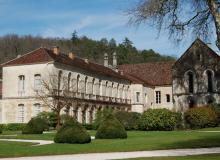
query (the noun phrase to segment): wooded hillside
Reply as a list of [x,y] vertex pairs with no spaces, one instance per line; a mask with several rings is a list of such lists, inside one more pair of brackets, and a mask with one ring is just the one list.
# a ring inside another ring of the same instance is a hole
[[118,44],[116,42],[114,39],[108,41],[105,37],[100,40],[93,40],[85,36],[78,37],[76,32],[74,32],[71,39],[47,38],[43,38],[38,36],[36,37],[30,35],[24,36],[19,36],[15,34],[6,35],[0,38],[0,63],[2,63],[12,59],[18,56],[29,52],[39,47],[45,47],[49,48],[53,46],[59,46],[62,52],[67,53],[71,51],[75,53],[78,57],[87,58],[92,61],[103,64],[103,57],[104,53],[109,53],[109,60],[111,60],[112,54],[114,52],[116,52],[118,56],[118,64],[139,63],[147,62],[152,61],[167,61],[176,59],[170,56],[163,56],[158,53],[154,52],[152,49],[148,50],[137,50],[133,45],[131,41],[127,38],[124,39],[124,41]]

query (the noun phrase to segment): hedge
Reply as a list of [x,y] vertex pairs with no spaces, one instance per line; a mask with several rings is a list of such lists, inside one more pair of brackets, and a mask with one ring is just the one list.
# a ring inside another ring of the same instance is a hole
[[6,131],[20,131],[25,127],[26,123],[9,123],[7,124],[3,124],[3,130]]
[[64,143],[77,144],[89,143],[91,142],[91,138],[89,134],[86,130],[81,124],[74,120],[70,120],[66,122],[65,122],[61,128],[59,129],[54,138],[54,142],[57,143]]
[[42,134],[44,130],[48,130],[48,126],[47,122],[43,119],[36,117],[34,118],[32,118],[23,129],[22,132],[22,134]]
[[95,121],[94,119],[93,125],[93,129],[97,130],[102,122],[103,122],[106,117],[107,116],[111,114],[113,114],[113,110],[111,109],[105,109],[101,111],[97,111]]
[[110,139],[123,138],[127,138],[127,134],[123,125],[117,120],[113,114],[108,114],[110,115],[107,115],[103,122],[100,125],[97,131],[95,136],[97,140],[98,139]]
[[141,116],[139,123],[139,128],[140,130],[155,131],[167,131],[174,130],[177,123],[177,117],[176,113],[171,111],[167,109],[148,109],[148,110],[144,112]]
[[36,116],[39,118],[44,119],[47,123],[49,127],[55,128],[57,123],[57,116],[55,112],[49,112],[43,111],[45,112],[41,112]]
[[191,108],[185,112],[185,119],[186,123],[191,127],[189,128],[195,129],[199,128],[212,127],[216,127],[218,124],[218,117],[214,109],[210,107],[205,106],[203,107],[199,107]]
[[116,117],[125,128],[127,130],[136,130],[138,129],[138,125],[141,115],[140,113],[134,112],[118,111],[114,114]]

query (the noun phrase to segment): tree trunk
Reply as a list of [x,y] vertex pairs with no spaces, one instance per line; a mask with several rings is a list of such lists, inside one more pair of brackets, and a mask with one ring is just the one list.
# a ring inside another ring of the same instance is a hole
[[57,119],[56,130],[58,130],[61,126],[61,120],[60,111],[55,112],[57,113]]
[[220,51],[220,14],[218,10],[218,3],[217,5],[218,0],[208,0],[208,5],[210,9],[211,14],[212,14],[215,25],[216,31],[217,40],[216,41],[216,45],[219,49]]

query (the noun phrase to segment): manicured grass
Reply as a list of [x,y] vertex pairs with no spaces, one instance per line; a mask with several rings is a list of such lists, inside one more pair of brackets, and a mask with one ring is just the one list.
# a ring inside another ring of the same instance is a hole
[[[151,150],[162,149],[185,148],[212,147],[220,146],[220,132],[213,133],[207,132],[199,132],[195,131],[173,131],[169,132],[157,131],[148,132],[142,131],[132,131],[128,132],[128,139],[103,140],[94,140],[89,144],[54,144],[39,146],[32,146],[22,145],[22,143],[17,143],[11,146],[12,142],[6,142],[0,141],[0,157],[28,156],[44,155],[65,154],[85,153],[104,152],[117,152],[124,151]],[[41,135],[19,135],[15,138],[31,139],[37,139],[52,140],[55,133],[48,133]],[[89,131],[93,136],[95,133],[94,131]],[[1,136],[0,138],[7,138]],[[14,138],[16,137],[9,137]]]
[[220,158],[220,154],[210,154],[206,155],[201,155],[191,156],[175,157],[155,157],[145,158],[141,158],[127,159],[128,160],[219,160]]

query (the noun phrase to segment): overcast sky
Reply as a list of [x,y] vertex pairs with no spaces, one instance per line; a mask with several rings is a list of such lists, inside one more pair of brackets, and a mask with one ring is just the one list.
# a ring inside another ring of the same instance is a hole
[[76,30],[79,36],[85,35],[90,38],[99,40],[104,37],[108,39],[114,38],[119,44],[126,36],[130,39],[138,49],[152,49],[162,54],[173,55],[179,57],[187,48],[194,39],[189,38],[179,46],[175,46],[168,38],[168,35],[164,32],[161,33],[159,38],[157,38],[157,32],[155,29],[145,25],[138,27],[127,25],[128,17],[125,13],[126,9],[131,7],[139,0],[0,0],[0,36],[11,33],[15,33],[21,35],[25,35],[29,34],[34,35],[39,35],[45,37],[57,37],[70,38],[73,31]]

